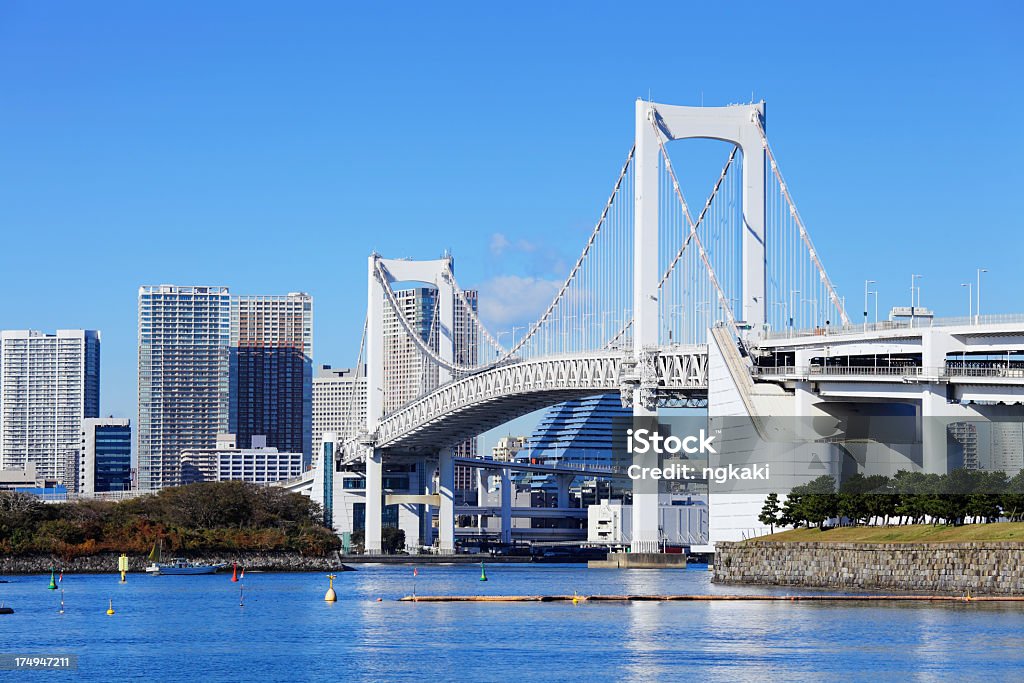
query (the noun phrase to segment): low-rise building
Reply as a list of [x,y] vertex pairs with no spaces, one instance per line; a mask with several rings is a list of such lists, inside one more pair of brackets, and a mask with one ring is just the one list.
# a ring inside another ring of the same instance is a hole
[[76,487],[72,490],[85,494],[130,490],[132,481],[131,460],[131,428],[129,418],[87,418],[82,420],[81,448],[78,454],[78,465],[75,478]]
[[514,461],[516,454],[525,447],[528,439],[526,436],[516,436],[508,435],[499,439],[497,443],[492,449],[492,459],[501,462],[510,462]]
[[297,477],[303,473],[303,454],[299,452],[282,452],[266,445],[266,437],[262,435],[252,435],[252,448],[238,448],[232,434],[220,434],[217,439],[217,449],[196,449],[183,451],[181,457],[182,483],[193,483],[205,481],[242,481],[258,484],[269,484]]

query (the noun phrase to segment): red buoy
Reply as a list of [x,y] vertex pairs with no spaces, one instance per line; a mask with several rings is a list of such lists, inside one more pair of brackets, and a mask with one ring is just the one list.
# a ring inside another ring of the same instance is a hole
[[237,570],[237,562],[233,562],[233,571],[231,580],[232,582],[236,582],[238,581]]

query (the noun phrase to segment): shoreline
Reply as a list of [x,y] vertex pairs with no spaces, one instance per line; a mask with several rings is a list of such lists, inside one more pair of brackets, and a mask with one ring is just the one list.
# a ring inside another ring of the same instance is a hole
[[[283,572],[330,571],[355,571],[339,560],[337,554],[320,557],[304,556],[295,552],[245,551],[232,554],[222,553],[211,553],[188,556],[188,559],[205,563],[227,565],[219,572],[230,571],[234,562],[247,570]],[[48,574],[52,569],[68,573],[87,574],[117,573],[119,553],[103,553],[95,555],[77,557],[67,561],[50,555],[0,556],[0,577],[12,575]],[[147,556],[128,556],[129,574],[141,574],[150,563]]]
[[[232,554],[224,553],[210,553],[185,556],[190,560],[210,564],[226,564],[219,572],[231,572],[233,562],[249,571],[272,572],[332,572],[357,571],[352,565],[378,564],[395,565],[412,565],[497,564],[551,564],[547,562],[533,562],[529,557],[462,555],[342,555],[335,553],[322,557],[304,556],[295,552],[245,551]],[[95,555],[77,557],[67,562],[50,555],[0,556],[0,577],[23,575],[48,574],[52,569],[69,573],[88,574],[117,573],[119,553],[103,553]],[[129,556],[129,574],[142,574],[150,562],[147,556]]]

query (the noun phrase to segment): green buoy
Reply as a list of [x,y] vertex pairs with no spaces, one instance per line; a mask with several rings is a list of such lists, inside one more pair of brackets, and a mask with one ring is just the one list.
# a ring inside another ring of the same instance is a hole
[[485,562],[481,561],[481,573],[480,582],[484,582],[488,580],[485,572],[484,563]]
[[47,588],[51,590],[56,590],[57,586],[55,578],[55,568],[51,566],[51,575],[49,584]]

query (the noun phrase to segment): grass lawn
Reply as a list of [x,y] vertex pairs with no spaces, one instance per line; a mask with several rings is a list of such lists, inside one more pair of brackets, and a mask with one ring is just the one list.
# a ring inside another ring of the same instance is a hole
[[913,525],[882,527],[843,527],[821,531],[816,528],[788,530],[752,539],[748,543],[767,541],[869,543],[931,543],[977,541],[1024,541],[1024,522],[1005,522],[985,524],[969,524],[957,527],[937,525]]

